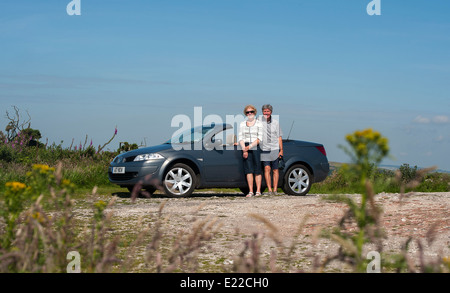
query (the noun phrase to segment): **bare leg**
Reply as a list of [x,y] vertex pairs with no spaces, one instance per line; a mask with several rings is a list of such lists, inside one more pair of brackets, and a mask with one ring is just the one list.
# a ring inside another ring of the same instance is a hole
[[278,169],[274,169],[273,172],[273,181],[274,185],[273,190],[275,192],[277,192],[278,187],[279,175],[279,171]]
[[[271,171],[271,167],[269,166],[265,166],[264,169],[265,180],[268,188],[268,192],[272,192],[271,176],[270,176]],[[274,179],[275,181],[275,178]]]
[[253,174],[247,174],[247,179],[249,190],[249,192],[253,193]]
[[257,190],[256,192],[259,193],[257,192],[261,193],[261,186],[262,180],[262,176],[260,173],[259,175],[255,175],[255,178]]

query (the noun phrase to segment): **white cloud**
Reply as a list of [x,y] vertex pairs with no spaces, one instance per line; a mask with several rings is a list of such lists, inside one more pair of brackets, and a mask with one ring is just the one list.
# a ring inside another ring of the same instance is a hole
[[442,115],[437,115],[432,118],[432,121],[435,123],[443,124],[444,123],[448,123],[450,120],[448,116]]
[[414,120],[414,122],[422,124],[426,124],[430,123],[430,119],[422,116],[421,115],[417,116]]
[[444,142],[445,137],[443,135],[439,135],[433,139],[435,140],[433,141],[440,143],[440,142]]
[[450,118],[448,116],[444,115],[437,115],[431,118],[425,117],[421,115],[418,115],[413,121],[420,124],[427,124],[431,122],[435,123],[436,124],[443,124],[448,123],[450,122]]

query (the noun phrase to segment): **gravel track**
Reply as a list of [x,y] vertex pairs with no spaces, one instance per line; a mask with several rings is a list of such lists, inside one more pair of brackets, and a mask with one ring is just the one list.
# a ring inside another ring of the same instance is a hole
[[[159,195],[148,198],[137,198],[133,204],[128,193],[117,193],[118,198],[111,208],[116,223],[123,223],[125,230],[136,226],[139,220],[143,223],[154,221],[163,202],[163,215],[166,219],[165,224],[169,231],[189,231],[195,221],[209,217],[217,219],[221,226],[219,239],[210,243],[208,248],[212,262],[216,256],[225,259],[224,263],[232,263],[233,259],[244,248],[244,242],[257,232],[267,236],[271,229],[260,219],[254,217],[255,214],[265,218],[276,228],[276,236],[288,245],[297,234],[302,220],[306,221],[297,239],[302,245],[301,252],[304,262],[297,265],[297,269],[311,271],[312,255],[322,259],[337,252],[338,245],[327,239],[316,239],[314,236],[319,229],[334,228],[347,209],[346,204],[325,200],[327,195],[315,194],[299,197],[284,195],[246,198],[236,192],[220,193],[198,191],[188,198],[164,198]],[[405,196],[383,193],[376,195],[376,203],[382,206],[383,212],[381,222],[387,237],[383,241],[383,252],[396,253],[400,252],[402,246],[409,237],[421,241],[425,247],[425,257],[430,260],[437,257],[450,257],[450,192],[416,193]],[[275,244],[269,237],[265,237],[262,253],[268,255]],[[417,243],[412,241],[408,254],[418,262],[419,254]],[[330,271],[343,271],[347,269],[338,263],[330,266]],[[431,244],[426,240],[432,236],[434,240]],[[346,195],[358,199],[359,195]]]

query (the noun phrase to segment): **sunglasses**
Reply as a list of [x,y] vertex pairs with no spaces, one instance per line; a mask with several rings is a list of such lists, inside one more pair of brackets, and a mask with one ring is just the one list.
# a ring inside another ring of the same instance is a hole
[[251,114],[255,113],[255,111],[246,111],[246,114]]

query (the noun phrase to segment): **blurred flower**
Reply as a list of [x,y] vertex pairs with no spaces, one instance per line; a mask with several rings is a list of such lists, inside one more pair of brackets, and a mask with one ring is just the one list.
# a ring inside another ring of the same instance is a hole
[[96,208],[103,211],[106,208],[107,204],[105,201],[101,200],[100,200],[96,202],[95,201],[94,205]]
[[348,153],[352,153],[352,157],[353,157],[357,164],[362,164],[367,165],[373,163],[378,164],[389,152],[388,139],[384,137],[377,131],[375,131],[371,128],[367,128],[367,129],[355,131],[354,133],[346,135],[346,140],[349,144],[354,152],[348,151]]
[[38,171],[42,174],[44,174],[50,171],[54,171],[56,169],[52,167],[50,167],[47,165],[40,164],[36,164],[32,166],[33,170],[40,170]]
[[31,216],[32,218],[36,220],[40,223],[43,224],[41,223],[45,223],[45,217],[39,212],[38,211],[34,212]]
[[20,182],[15,182],[15,181],[13,182],[7,182],[5,185],[6,187],[11,189],[12,191],[17,192],[22,190],[26,188],[26,186],[25,184]]

